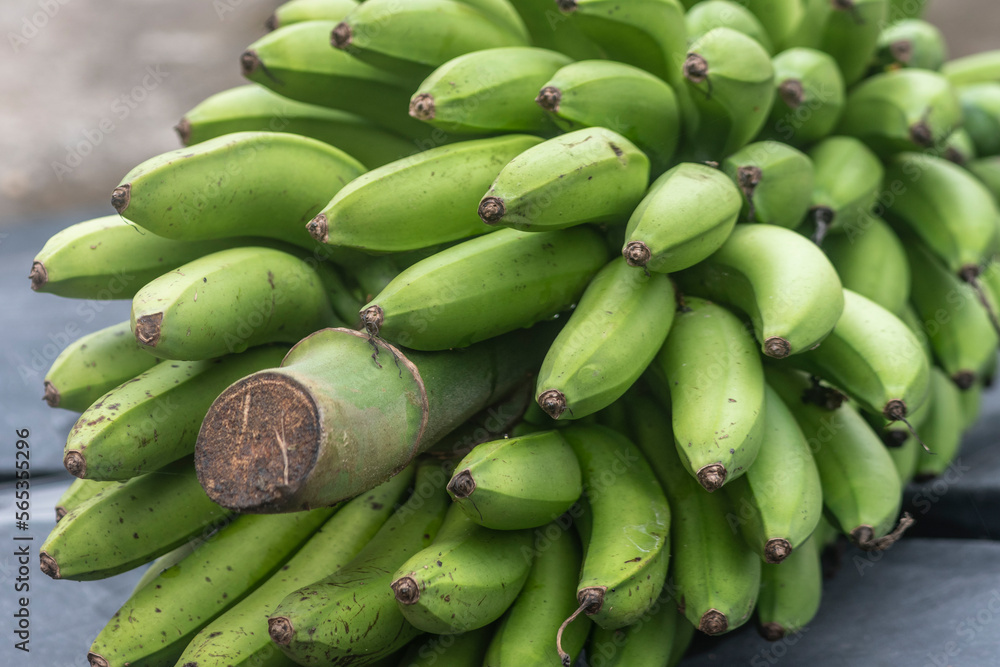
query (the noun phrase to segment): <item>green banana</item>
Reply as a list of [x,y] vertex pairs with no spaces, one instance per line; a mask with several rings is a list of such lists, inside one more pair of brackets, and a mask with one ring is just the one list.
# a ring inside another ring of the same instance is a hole
[[830,333],[843,311],[842,286],[832,265],[813,243],[793,231],[770,225],[737,225],[723,246],[705,261],[675,276],[681,291],[732,305],[744,312],[752,320],[755,333],[765,355],[779,359],[810,349]]
[[854,226],[846,228],[846,233],[829,235],[824,242],[823,249],[836,270],[844,287],[873,301],[892,313],[901,313],[908,302],[910,285],[910,270],[903,244],[887,223],[871,215],[867,220],[869,224],[864,230]]
[[577,600],[580,606],[564,624],[562,630],[582,611],[601,628],[614,629],[633,623],[644,615],[658,597],[665,581],[670,555],[670,537],[671,509],[660,485],[642,452],[625,436],[605,427],[574,425],[560,432],[573,448],[580,462],[586,495],[581,531],[585,554],[578,581]]
[[346,294],[346,288],[331,283],[339,282],[331,267],[275,249],[250,246],[221,251],[190,262],[146,285],[135,296],[132,303],[131,326],[140,347],[155,356],[171,359],[208,359],[228,353],[241,352],[252,346],[276,342],[293,343],[317,329],[338,325],[339,321],[331,305],[331,295],[335,290]]
[[880,155],[890,155],[904,151],[919,151],[940,145],[962,123],[962,111],[955,90],[945,77],[935,72],[912,68],[903,68],[869,77],[853,88],[849,94],[837,129],[837,133],[858,138]]
[[460,55],[484,49],[512,46],[528,46],[530,38],[522,22],[519,30],[497,19],[494,13],[481,10],[482,1],[426,0],[408,0],[402,4],[394,0],[365,0],[333,29],[330,40],[333,46],[365,63],[408,78],[424,78],[435,68]]
[[838,122],[845,102],[846,94],[843,78],[833,58],[824,52],[808,48],[790,48],[776,55],[772,60],[774,70],[775,100],[762,134],[784,142],[802,146],[813,143],[831,134]]
[[915,476],[921,480],[937,477],[945,472],[955,459],[962,441],[962,435],[964,428],[963,393],[955,385],[944,372],[934,366],[931,379],[930,411],[922,427],[921,435],[930,451],[918,450]]
[[286,132],[311,137],[341,149],[371,169],[409,155],[418,150],[413,142],[385,129],[358,115],[293,100],[283,97],[260,85],[251,84],[230,89],[211,96],[187,112],[175,128],[183,144],[188,147],[233,132],[256,131]]
[[942,65],[941,72],[953,85],[959,86],[991,82],[1000,82],[1000,49],[994,49],[951,60]]
[[106,481],[125,480],[160,468],[193,452],[201,423],[215,398],[232,383],[253,372],[277,366],[287,351],[288,347],[277,346],[260,348],[214,360],[178,363],[162,363],[111,390],[83,413],[70,432],[65,446],[63,462],[67,470],[76,477]]
[[805,401],[804,393],[810,388],[809,376],[793,371],[783,371],[768,367],[765,371],[768,384],[775,390],[795,416],[810,446],[820,475],[825,514],[839,531],[848,535],[856,545],[865,550],[882,550],[889,547],[912,522],[906,514],[896,530],[892,529],[900,510],[902,489],[894,463],[880,439],[853,406],[845,402],[834,411]]
[[762,566],[760,591],[757,603],[759,633],[769,641],[777,641],[788,635],[800,632],[813,620],[819,608],[822,592],[822,567],[820,557],[822,545],[814,536],[807,540],[780,565],[766,564]]
[[530,43],[536,46],[564,53],[575,60],[585,60],[602,57],[603,51],[584,35],[577,24],[559,11],[558,7],[550,0],[509,0],[522,19],[530,34]]
[[110,667],[114,665],[157,665],[172,666],[198,631],[270,577],[316,530],[333,513],[333,509],[324,508],[287,516],[239,516],[213,536],[202,541],[191,553],[133,594],[111,618],[91,645],[87,658],[93,667]]
[[358,5],[358,0],[290,0],[278,6],[266,22],[266,27],[272,31],[285,26],[308,21],[322,20],[333,21],[340,21]]
[[775,95],[774,84],[774,73],[769,54],[756,40],[733,29],[722,27],[707,32],[691,44],[683,65],[684,85],[697,111],[697,120],[692,124],[685,123],[685,159],[695,162],[709,160],[718,162],[750,142],[760,131],[768,118]]
[[702,0],[689,8],[685,15],[685,24],[689,41],[695,41],[710,30],[719,27],[727,27],[738,31],[754,39],[770,54],[774,54],[774,48],[769,34],[753,12],[744,6],[732,0]]
[[889,24],[909,18],[919,18],[923,15],[927,5],[928,0],[889,0],[889,13],[887,19]]
[[930,369],[927,358],[916,336],[904,322],[880,305],[846,288],[844,294],[844,310],[833,331],[818,347],[791,358],[789,363],[822,378],[834,385],[855,401],[859,408],[873,414],[880,415],[891,421],[905,420],[910,411],[917,409],[927,397],[930,379]]
[[671,604],[668,600],[658,600],[650,610],[648,614],[634,624],[614,630],[596,628],[590,640],[588,651],[592,664],[604,667],[662,667],[671,664],[670,658],[675,648],[675,641],[680,619],[687,625],[687,620],[680,615],[675,604]]
[[60,407],[77,412],[83,412],[109,390],[152,368],[159,360],[138,347],[126,321],[84,336],[69,344],[53,362],[44,379],[44,399],[50,407]]
[[161,574],[179,563],[203,544],[204,540],[200,538],[196,538],[157,558],[150,564],[132,590],[132,596],[136,593],[158,579]]
[[475,213],[481,192],[488,188],[506,163],[543,140],[527,135],[508,135],[493,138],[465,141],[432,148],[367,172],[347,184],[308,225],[309,231],[318,242],[376,252],[399,252],[456,240],[490,231]]
[[461,2],[480,11],[484,14],[499,22],[526,45],[531,44],[531,35],[517,8],[508,0],[458,0]]
[[765,428],[765,396],[762,366],[755,342],[740,319],[722,307],[698,298],[688,297],[675,317],[671,331],[651,367],[668,385],[673,409],[672,427],[677,450],[685,468],[707,491],[712,492],[747,472],[757,456]]
[[394,571],[411,556],[429,545],[441,526],[447,503],[443,488],[447,476],[438,464],[423,461],[417,468],[414,492],[369,541],[350,561],[328,576],[289,593],[268,615],[268,630],[271,638],[284,654],[299,664],[352,665],[364,664],[393,653],[421,633],[402,616],[389,585]]
[[111,481],[107,482],[81,479],[77,478],[69,485],[56,502],[55,507],[56,522],[60,521],[69,512],[106,489],[118,486],[119,482]]
[[946,60],[946,48],[944,38],[939,29],[926,21],[919,19],[907,19],[886,26],[878,37],[875,61],[879,70],[890,70],[902,67],[909,67],[930,70],[939,70]]
[[976,150],[971,136],[965,128],[957,128],[947,139],[943,151],[933,151],[933,154],[938,155],[960,166],[967,166],[968,163],[976,158]]
[[685,655],[692,642],[696,627],[682,614],[678,612],[676,615],[676,624],[673,643],[669,661],[667,662],[666,667],[677,667]]
[[588,222],[621,222],[632,211],[642,198],[649,182],[650,160],[630,141],[616,132],[598,126],[574,131],[548,140],[528,149],[504,166],[480,202],[478,212],[484,224],[508,226],[524,231],[544,231],[563,228]]
[[[907,432],[904,440],[897,446],[890,447],[888,451],[893,461],[902,486],[905,487],[914,477],[921,448],[916,438]],[[922,426],[915,426],[916,429],[922,429]],[[928,400],[928,409],[930,408]]]
[[[503,617],[488,647],[485,659],[479,664],[483,667],[520,667],[526,665],[537,667],[562,667],[562,661],[551,643],[562,621],[575,610],[574,594],[581,565],[581,550],[576,538],[562,521],[550,524],[538,533],[534,559],[528,577],[519,594]],[[573,660],[580,653],[591,627],[587,618],[563,632],[560,649]]]
[[550,417],[576,419],[592,414],[612,404],[635,382],[652,360],[666,339],[673,320],[676,303],[674,288],[668,277],[660,273],[644,274],[629,267],[624,259],[618,258],[606,265],[590,282],[566,323],[547,352],[535,382],[537,402]]
[[724,160],[721,168],[738,187],[743,196],[742,215],[747,222],[757,222],[776,225],[792,229],[798,226],[806,215],[811,203],[815,177],[812,161],[807,155],[789,145],[775,141],[762,141],[747,145]]
[[963,114],[963,127],[973,142],[975,154],[980,157],[1000,156],[1000,82],[964,86],[957,91]]
[[993,156],[988,158],[976,159],[968,162],[965,166],[989,191],[992,195],[996,204],[1000,206],[1000,156]]
[[211,501],[200,486],[190,459],[184,459],[165,467],[156,473],[139,476],[123,484],[108,488],[68,512],[48,535],[39,552],[42,572],[55,579],[88,580],[105,578],[127,571],[153,560],[219,524],[227,522],[230,512]]
[[740,191],[725,173],[708,165],[686,162],[675,166],[658,178],[635,208],[629,219],[621,252],[628,265],[662,273],[674,272],[693,266],[718,250],[730,235],[739,216],[742,203]]
[[889,0],[807,0],[806,11],[795,32],[788,41],[788,46],[816,48],[830,54],[835,59],[842,74],[846,85],[850,86],[858,81],[865,74],[876,51],[878,38],[886,22]]
[[516,530],[543,526],[570,509],[583,492],[580,467],[575,455],[558,431],[549,430],[518,437],[500,439],[478,445],[458,463],[447,488],[452,499],[470,520],[487,528],[499,530]]
[[388,663],[393,667],[430,667],[437,664],[445,664],[456,667],[481,667],[489,644],[494,634],[494,625],[489,625],[478,629],[455,635],[429,635],[425,639],[420,637],[409,645],[401,659]]
[[564,66],[552,75],[537,94],[536,103],[549,114],[556,126],[567,132],[589,127],[604,127],[614,130],[636,145],[650,160],[653,175],[659,175],[669,167],[680,137],[680,115],[677,96],[666,82],[635,66],[619,62],[599,60],[585,60]]
[[861,141],[853,137],[831,136],[816,144],[808,153],[816,169],[812,202],[808,218],[814,225],[813,238],[817,243],[822,243],[829,231],[853,229],[855,234],[868,228],[882,188],[885,171],[877,156]]
[[672,550],[672,591],[678,602],[679,611],[686,617],[685,622],[710,635],[722,634],[743,624],[750,618],[759,588],[761,560],[729,524],[732,508],[724,494],[707,494],[685,470],[673,442],[670,424],[663,406],[646,396],[636,395],[628,402],[629,414],[636,430],[637,443],[652,465],[669,500],[673,516],[670,538]]
[[412,555],[396,569],[391,586],[403,617],[420,630],[437,634],[459,634],[483,627],[498,619],[514,601],[528,577],[532,558],[532,533],[527,530],[493,530],[481,526],[467,516],[464,508],[452,505],[434,541],[428,546]]
[[193,638],[177,661],[177,665],[208,667],[290,667],[290,661],[271,644],[264,620],[286,596],[301,586],[321,579],[338,570],[355,556],[385,523],[413,480],[414,467],[410,466],[381,485],[344,504],[296,553],[283,567],[244,599],[207,625]]
[[468,133],[517,132],[551,133],[554,128],[549,116],[531,101],[537,90],[562,67],[573,61],[567,56],[559,52],[533,47],[518,46],[479,50],[453,58],[434,70],[417,88],[410,101],[409,114],[415,118],[447,132]]
[[463,242],[417,263],[402,272],[378,295],[362,309],[362,318],[369,332],[418,350],[440,350],[466,346],[547,318],[575,302],[590,279],[606,262],[606,251],[600,236],[590,229],[578,228],[536,233],[507,229]]
[[168,152],[146,161],[131,170],[112,193],[112,206],[125,218],[160,236],[189,241],[251,235],[275,238],[309,248],[316,246],[304,226],[339,189],[365,171],[363,165],[342,151],[317,140],[287,133],[241,132],[222,136],[191,147]]
[[819,474],[808,445],[792,414],[772,388],[765,386],[765,418],[758,455],[745,474],[725,487],[734,511],[732,522],[737,524],[747,544],[769,564],[780,563],[804,544],[813,532],[822,515],[822,498]]
[[970,389],[960,392],[960,397],[962,409],[962,430],[964,431],[973,427],[976,423],[981,413],[984,384],[982,381],[977,381]]
[[783,48],[787,41],[792,35],[802,19],[805,10],[803,0],[741,0],[741,4],[751,11],[764,27],[775,47]]

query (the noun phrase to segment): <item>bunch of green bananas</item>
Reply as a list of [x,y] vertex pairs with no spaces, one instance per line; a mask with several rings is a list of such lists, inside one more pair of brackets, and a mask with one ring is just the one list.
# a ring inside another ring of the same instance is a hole
[[863,550],[885,550],[913,523],[900,509],[903,484],[945,472],[995,373],[1000,330],[1000,51],[946,62],[944,43],[915,0],[629,0],[291,0],[267,21],[272,30],[239,57],[248,85],[219,93],[190,110],[177,127],[185,147],[138,164],[112,191],[116,215],[72,225],[46,242],[31,267],[31,288],[71,298],[131,298],[131,318],[69,344],[44,378],[47,403],[82,413],[66,440],[65,467],[77,478],[57,504],[57,525],[41,548],[41,568],[55,579],[94,580],[154,563],[87,653],[91,666],[192,667],[318,665],[568,666],[583,652],[591,665],[662,667],[679,662],[695,630],[717,636],[753,618],[770,641],[804,628],[819,609],[822,549],[842,535]]

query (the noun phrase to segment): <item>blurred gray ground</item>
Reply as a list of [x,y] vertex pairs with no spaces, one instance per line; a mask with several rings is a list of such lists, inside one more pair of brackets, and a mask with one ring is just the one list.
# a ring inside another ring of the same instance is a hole
[[[0,5],[0,115],[0,227],[71,209],[86,214],[110,213],[109,194],[129,169],[149,157],[179,146],[172,127],[185,112],[210,94],[241,83],[236,60],[243,49],[263,33],[263,22],[280,0],[4,0]],[[935,0],[927,16],[944,30],[954,57],[1000,46],[1000,13],[995,0]]]

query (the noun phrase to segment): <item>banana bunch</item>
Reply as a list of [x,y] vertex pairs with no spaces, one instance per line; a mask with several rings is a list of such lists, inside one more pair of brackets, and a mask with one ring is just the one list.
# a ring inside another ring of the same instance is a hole
[[662,667],[678,663],[696,631],[717,636],[751,622],[772,642],[807,626],[821,603],[821,551],[840,535],[864,551],[889,549],[913,521],[900,511],[903,485],[946,472],[996,370],[1000,330],[1000,51],[947,62],[944,41],[913,0],[630,0],[290,0],[266,21],[270,31],[238,56],[248,84],[215,94],[187,113],[176,128],[185,147],[143,161],[109,189],[116,215],[73,224],[47,241],[30,266],[31,289],[71,299],[130,299],[131,317],[67,345],[40,387],[49,405],[81,413],[66,441],[63,464],[76,479],[57,504],[57,525],[40,549],[42,571],[55,578],[92,581],[149,564],[143,580],[86,653],[92,667],[355,666],[568,667],[582,654],[593,664]]

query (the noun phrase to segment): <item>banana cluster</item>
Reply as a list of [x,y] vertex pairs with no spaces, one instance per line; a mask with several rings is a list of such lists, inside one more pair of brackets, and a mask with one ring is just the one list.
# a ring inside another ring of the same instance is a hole
[[248,85],[216,94],[189,112],[176,128],[185,147],[138,164],[112,191],[116,215],[80,223],[55,234],[34,258],[31,288],[66,297],[131,299],[131,318],[69,344],[44,378],[48,404],[82,413],[66,440],[64,465],[77,479],[58,502],[56,526],[41,548],[41,570],[55,578],[92,581],[153,562],[131,596],[90,646],[90,665],[189,667],[328,665],[567,666],[584,653],[592,666],[663,667],[678,663],[696,630],[718,636],[755,619],[770,641],[805,628],[819,609],[822,549],[841,538],[872,552],[889,548],[913,521],[900,513],[904,484],[945,472],[995,373],[1000,330],[1000,51],[947,62],[941,33],[922,20],[917,0],[629,0],[291,0],[267,22],[272,31],[239,56]]

